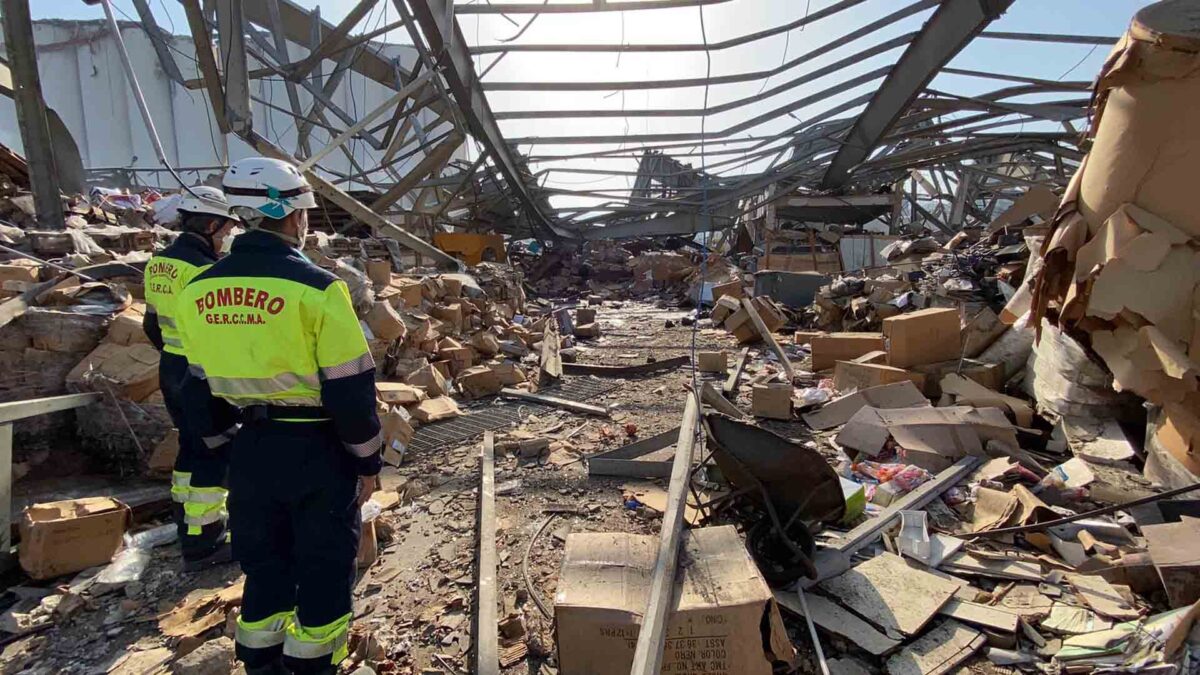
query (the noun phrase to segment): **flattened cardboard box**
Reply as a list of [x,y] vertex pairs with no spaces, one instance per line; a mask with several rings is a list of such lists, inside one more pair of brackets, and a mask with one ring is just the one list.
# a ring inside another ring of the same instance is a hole
[[104,496],[35,504],[26,508],[19,523],[20,536],[19,559],[22,568],[34,579],[48,579],[108,563],[121,544],[123,535],[131,519],[131,512],[128,506],[117,500]]
[[[770,675],[773,660],[792,664],[795,654],[769,589],[732,526],[693,529],[685,533],[675,583],[661,672],[697,675]],[[642,616],[645,609],[658,546],[658,537],[618,533],[577,533],[568,535],[555,605],[555,616],[561,675],[625,675],[630,671]]]

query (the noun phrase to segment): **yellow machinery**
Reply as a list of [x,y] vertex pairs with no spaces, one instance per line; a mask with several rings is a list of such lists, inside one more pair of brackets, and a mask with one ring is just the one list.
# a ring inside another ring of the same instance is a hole
[[459,233],[448,233],[442,232],[433,234],[433,242],[435,246],[459,259],[468,265],[475,265],[481,262],[507,262],[505,243],[502,235],[494,234]]

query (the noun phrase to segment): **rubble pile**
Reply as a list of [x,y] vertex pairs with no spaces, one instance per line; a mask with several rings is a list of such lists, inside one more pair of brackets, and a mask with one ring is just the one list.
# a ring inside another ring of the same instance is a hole
[[932,237],[899,239],[880,252],[888,263],[886,267],[836,277],[820,288],[812,305],[805,310],[801,322],[804,327],[836,332],[879,331],[883,320],[906,311],[931,307],[963,307],[971,317],[988,310],[987,317],[996,316],[1023,281],[1031,250],[1040,245],[1044,229],[1026,221],[995,231],[991,236],[971,242],[969,238],[956,237],[942,246]]
[[603,241],[588,242],[582,250],[552,249],[533,255],[528,254],[514,256],[523,269],[533,291],[541,298],[560,298],[592,295],[614,300],[656,297],[669,304],[682,305],[706,305],[712,302],[712,287],[740,279],[741,271],[720,254],[702,252],[685,246],[677,246],[672,250],[660,244],[637,240],[622,243]]

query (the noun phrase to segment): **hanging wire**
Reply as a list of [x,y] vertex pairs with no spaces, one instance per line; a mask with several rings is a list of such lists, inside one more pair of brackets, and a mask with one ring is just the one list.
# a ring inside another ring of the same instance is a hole
[[128,83],[131,89],[156,153],[161,164],[165,166],[181,187],[197,199],[202,199],[185,182],[168,160],[165,153],[148,107],[143,95],[109,0],[100,0],[105,12],[109,26],[117,45]]

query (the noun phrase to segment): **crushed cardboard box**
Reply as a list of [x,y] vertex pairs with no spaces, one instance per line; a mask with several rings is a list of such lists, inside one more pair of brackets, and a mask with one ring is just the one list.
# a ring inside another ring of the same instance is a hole
[[[692,529],[685,533],[664,650],[663,672],[715,675],[770,675],[773,662],[793,663],[795,654],[770,591],[733,526]],[[569,533],[553,608],[561,672],[597,675],[624,675],[629,672],[657,552],[657,537],[620,533]]]
[[37,504],[27,507],[23,513],[18,525],[21,538],[19,560],[22,568],[32,577],[40,580],[49,579],[108,563],[121,545],[123,535],[131,520],[131,512],[128,506],[115,499],[104,497],[94,497]]

